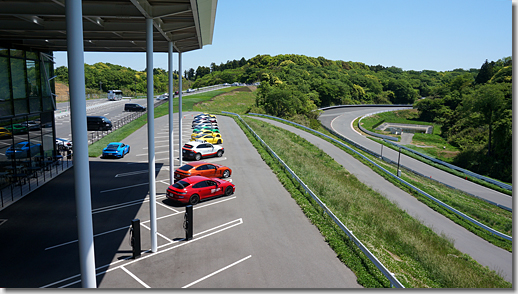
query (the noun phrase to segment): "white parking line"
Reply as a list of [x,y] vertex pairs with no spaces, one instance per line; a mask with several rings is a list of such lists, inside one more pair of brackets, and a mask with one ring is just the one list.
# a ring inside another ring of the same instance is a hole
[[231,264],[225,267],[210,274],[195,281],[187,285],[182,287],[183,288],[187,288],[204,280],[221,272],[229,268],[246,260],[252,257],[250,255],[246,257]]
[[152,288],[146,284],[136,276],[128,270],[123,266],[121,268],[133,278],[142,285],[146,288]]
[[[205,238],[232,228],[239,225],[243,224],[242,218],[234,220],[219,226],[220,227],[228,225],[229,226],[197,238],[194,238],[189,241],[183,242],[175,246],[170,247],[161,251],[156,252],[131,261],[123,265],[117,266],[101,272],[100,272],[95,275],[103,275],[107,273],[120,268],[131,264],[148,258],[168,251],[203,239]],[[74,278],[80,277],[80,275],[78,274],[41,287],[39,288],[47,288]],[[122,259],[112,263],[101,266],[95,269],[97,270],[108,267],[121,262],[127,261],[129,259]],[[64,288],[78,283],[81,281],[80,279],[64,285],[58,288]],[[201,232],[204,233],[209,231],[214,230],[214,228]],[[150,250],[143,252],[146,253],[150,252]],[[179,243],[175,241],[174,243]]]

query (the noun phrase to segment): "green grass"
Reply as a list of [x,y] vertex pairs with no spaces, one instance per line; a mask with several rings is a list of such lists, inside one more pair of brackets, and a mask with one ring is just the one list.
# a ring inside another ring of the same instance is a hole
[[[505,210],[458,190],[450,188],[435,181],[410,172],[404,172],[401,178],[437,199],[449,205],[492,228],[512,237],[512,212]],[[512,252],[512,242],[506,240],[492,235],[490,233],[467,221],[446,209],[441,207],[431,200],[396,180],[360,156],[339,144],[323,136],[316,135],[333,144],[348,153],[368,166],[387,180],[418,199],[433,209],[444,215],[460,225],[495,245]],[[397,168],[363,151],[351,146],[351,148],[395,174]],[[337,140],[342,141],[321,126],[316,130]],[[300,129],[306,131],[306,129],[295,126]],[[277,120],[282,123],[286,123],[280,120]]]
[[[513,287],[510,283],[506,282],[494,272],[478,264],[470,257],[456,250],[450,241],[438,235],[411,217],[380,194],[363,184],[325,153],[299,136],[261,121],[245,118],[245,120],[258,134],[326,204],[341,220],[396,276],[407,287],[424,288],[428,287],[441,288],[474,288]],[[310,199],[300,200],[301,195],[295,195],[296,200],[307,204],[301,207],[312,221],[320,230],[332,248],[348,243],[345,239],[338,233]],[[348,257],[340,259],[353,269],[358,277],[359,283],[367,287],[387,286],[372,269],[367,266],[366,261],[358,257],[349,261]],[[266,163],[271,164],[264,152],[259,151]],[[281,183],[286,184],[286,179],[280,177]],[[354,268],[360,267],[358,273]],[[339,259],[341,254],[337,252]]]
[[244,114],[251,106],[255,105],[255,93],[251,91],[248,87],[240,87],[232,90],[231,92],[225,93],[213,98],[209,101],[198,103],[193,107],[194,110],[202,112],[217,112],[226,111],[240,114]]

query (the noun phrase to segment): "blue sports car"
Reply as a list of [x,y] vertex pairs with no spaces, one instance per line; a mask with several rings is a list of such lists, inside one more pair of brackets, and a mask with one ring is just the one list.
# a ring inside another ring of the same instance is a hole
[[40,152],[41,144],[35,144],[24,141],[25,142],[20,142],[14,145],[12,145],[6,150],[5,154],[8,159],[20,159],[32,157],[38,155]]
[[122,158],[127,154],[130,152],[130,146],[120,142],[111,142],[104,148],[102,152],[102,156],[103,158],[112,157]]

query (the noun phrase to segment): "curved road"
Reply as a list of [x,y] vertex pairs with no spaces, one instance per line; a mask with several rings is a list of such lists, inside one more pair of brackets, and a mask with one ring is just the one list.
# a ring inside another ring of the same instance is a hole
[[[430,177],[458,189],[487,200],[512,208],[512,197],[464,179],[428,165],[420,161],[407,156],[401,153],[400,163],[405,166],[413,170],[418,171],[428,177]],[[319,118],[322,124],[336,131],[336,132],[366,148],[379,154],[381,149],[381,145],[369,139],[355,131],[351,126],[352,122],[357,118],[366,114],[386,109],[388,107],[351,107],[347,108],[330,109],[321,114]],[[398,160],[398,151],[388,148],[383,148],[383,156],[397,162]]]
[[274,125],[292,132],[304,138],[321,149],[333,158],[346,169],[357,177],[361,181],[373,189],[379,192],[395,203],[413,217],[422,221],[423,224],[429,227],[438,234],[443,234],[449,239],[453,241],[455,248],[469,255],[483,265],[500,273],[503,278],[512,283],[512,253],[493,245],[458,225],[444,216],[434,211],[411,195],[403,191],[386,180],[349,154],[330,143],[314,135],[283,123],[265,118],[251,116],[252,118],[265,121]]

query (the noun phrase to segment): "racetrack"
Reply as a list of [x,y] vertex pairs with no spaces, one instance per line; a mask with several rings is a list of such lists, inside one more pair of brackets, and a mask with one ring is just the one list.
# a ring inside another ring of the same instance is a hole
[[512,253],[493,245],[472,233],[440,214],[434,211],[411,195],[403,191],[392,184],[350,155],[332,144],[314,135],[283,123],[265,118],[260,117],[250,116],[252,118],[268,122],[274,125],[294,133],[304,138],[319,148],[332,157],[347,170],[368,186],[384,195],[413,217],[421,221],[427,226],[434,230],[438,234],[443,234],[449,239],[453,240],[456,248],[461,251],[469,255],[483,265],[500,273],[508,281],[512,282]]

